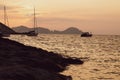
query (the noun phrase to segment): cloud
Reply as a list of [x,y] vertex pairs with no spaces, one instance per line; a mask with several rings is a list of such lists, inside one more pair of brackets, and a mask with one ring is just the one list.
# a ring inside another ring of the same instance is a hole
[[[58,29],[62,30],[67,28],[68,27],[79,27],[80,26],[80,22],[84,22],[84,20],[78,19],[74,19],[64,18],[54,17],[48,18],[50,17],[46,18],[48,17],[37,17],[37,22],[38,26],[42,26],[41,27],[43,26],[47,28],[55,30]],[[26,23],[28,24],[32,24],[29,26],[32,26],[33,22],[33,18],[31,16],[31,19]]]
[[73,19],[65,18],[61,18],[57,17],[49,18],[38,17],[37,19],[39,22],[43,22],[56,23],[60,23],[65,22],[63,23],[72,22],[77,22],[82,21],[84,20],[78,19]]

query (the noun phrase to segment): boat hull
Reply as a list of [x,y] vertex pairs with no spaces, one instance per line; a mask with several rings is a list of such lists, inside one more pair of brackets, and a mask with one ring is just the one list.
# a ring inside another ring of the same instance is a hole
[[85,32],[81,34],[81,37],[92,37],[92,33],[91,35],[89,32]]
[[31,31],[25,34],[28,36],[37,36],[39,34],[34,31]]

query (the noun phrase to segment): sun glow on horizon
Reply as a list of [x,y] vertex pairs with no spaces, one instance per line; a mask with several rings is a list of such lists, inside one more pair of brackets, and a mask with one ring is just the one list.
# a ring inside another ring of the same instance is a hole
[[[36,14],[38,22],[38,26],[40,26],[54,30],[62,30],[68,27],[74,26],[85,31],[89,31],[100,34],[104,33],[105,34],[120,34],[119,29],[120,31],[120,0],[81,0],[58,0],[60,1],[54,0],[20,0],[22,1],[14,0],[10,0],[8,1],[6,0],[6,3],[8,15],[11,27],[22,25],[32,27],[33,23],[33,9],[35,6],[36,10]],[[0,6],[0,21],[3,22],[3,0],[0,0],[1,1]]]

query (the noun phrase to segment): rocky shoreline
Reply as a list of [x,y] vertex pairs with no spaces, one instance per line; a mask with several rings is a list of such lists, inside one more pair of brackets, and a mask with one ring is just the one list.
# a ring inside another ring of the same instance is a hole
[[83,64],[83,60],[82,62],[80,59],[68,57],[64,57],[61,55],[56,53],[50,52],[47,51],[39,48],[28,46],[22,45],[24,44],[18,43],[18,42],[3,38],[0,38],[0,80],[72,80],[72,78],[73,77],[60,74],[60,72],[64,71],[68,65],[72,64],[76,65]]

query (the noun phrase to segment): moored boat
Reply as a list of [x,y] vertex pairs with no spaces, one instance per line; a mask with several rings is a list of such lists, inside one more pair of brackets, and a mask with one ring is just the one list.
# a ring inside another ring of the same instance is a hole
[[81,35],[81,37],[92,37],[92,34],[88,32],[83,32]]
[[37,28],[37,23],[36,19],[35,8],[34,9],[34,30],[32,31],[30,31],[25,35],[30,36],[37,36],[38,34],[36,30]]
[[39,34],[34,31],[31,31],[25,34],[28,36],[37,36]]

